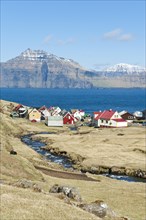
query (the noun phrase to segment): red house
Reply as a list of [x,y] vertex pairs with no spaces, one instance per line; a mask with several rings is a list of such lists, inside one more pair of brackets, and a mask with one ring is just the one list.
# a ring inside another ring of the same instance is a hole
[[73,115],[69,112],[68,112],[64,114],[63,119],[63,124],[74,124],[75,123],[75,119]]

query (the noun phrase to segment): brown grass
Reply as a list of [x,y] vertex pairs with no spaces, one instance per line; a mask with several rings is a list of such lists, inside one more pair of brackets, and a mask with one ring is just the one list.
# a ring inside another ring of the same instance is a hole
[[[37,165],[52,168],[57,168],[51,163],[47,164],[47,162],[42,160],[40,156],[35,152],[20,141],[19,136],[20,135],[30,132],[38,132],[54,130],[62,134],[40,135],[46,142],[50,139],[53,141],[52,146],[71,153],[77,153],[85,158],[82,164],[89,165],[97,165],[95,164],[108,165],[127,166],[132,168],[145,169],[145,154],[133,149],[145,150],[145,129],[140,127],[136,128],[132,127],[124,129],[97,129],[81,127],[78,134],[74,135],[74,132],[68,131],[68,127],[54,129],[50,129],[43,124],[40,123],[34,124],[24,119],[13,119],[9,117],[9,112],[5,110],[6,114],[1,113],[1,127],[0,131],[1,139],[1,208],[1,220],[38,220],[42,219],[55,220],[75,220],[98,219],[98,218],[78,208],[69,205],[51,195],[33,192],[33,189],[24,189],[12,186],[16,181],[24,178],[32,181],[40,186],[45,192],[49,192],[50,187],[55,184],[68,185],[73,186],[78,188],[84,201],[89,202],[97,200],[103,200],[108,204],[111,209],[121,216],[126,216],[133,220],[145,220],[146,215],[145,204],[145,183],[130,183],[122,181],[113,180],[103,176],[99,176],[88,174],[89,177],[97,178],[101,182],[95,182],[64,179],[48,176],[37,170],[34,166]],[[10,155],[10,150],[13,149],[17,151],[17,155]],[[119,137],[119,133],[125,134]],[[4,102],[5,106],[10,103]]]
[[32,191],[29,189],[23,189],[10,186],[2,185],[1,190],[1,220],[40,220],[40,219],[44,220],[48,219],[49,220],[89,220],[99,220],[99,218],[85,212],[80,209],[66,204],[59,199],[56,198],[52,196],[41,193],[36,193]]
[[[133,150],[136,148],[140,151],[144,151],[146,144],[146,135],[145,137],[146,129],[143,127],[139,127],[117,128],[111,128],[97,129],[81,127],[79,133],[79,134],[74,135],[74,133],[70,133],[67,131],[62,134],[41,135],[42,138],[44,136],[46,143],[48,137],[48,145],[50,142],[50,138],[52,141],[51,147],[58,148],[62,151],[66,151],[70,153],[74,152],[80,155],[85,158],[82,164],[88,166],[95,165],[103,165],[111,167],[112,166],[123,166],[129,168],[146,170],[146,159],[144,154],[138,152]],[[84,134],[85,129],[88,130],[88,134]],[[118,136],[119,133],[125,134],[122,136]]]

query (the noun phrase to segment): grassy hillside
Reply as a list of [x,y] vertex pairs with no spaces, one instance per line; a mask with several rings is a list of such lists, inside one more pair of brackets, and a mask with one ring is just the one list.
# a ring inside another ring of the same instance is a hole
[[[106,177],[89,174],[86,174],[90,177],[98,180],[97,182],[72,179],[68,179],[52,177],[43,173],[35,168],[35,166],[45,167],[51,169],[60,170],[60,166],[54,164],[50,162],[48,163],[38,154],[20,141],[20,136],[27,133],[47,131],[53,130],[40,123],[34,124],[25,119],[12,119],[9,115],[12,108],[17,104],[4,101],[1,101],[1,130],[0,128],[1,146],[0,152],[1,154],[1,175],[0,179],[1,193],[1,220],[38,220],[42,219],[55,220],[83,220],[101,219],[94,215],[82,210],[74,205],[69,204],[50,193],[49,192],[50,188],[55,184],[67,185],[78,189],[84,202],[88,203],[97,200],[102,200],[119,216],[126,216],[132,220],[145,220],[145,183],[131,183],[110,179]],[[80,154],[87,159],[83,162],[89,165],[91,162],[95,162],[95,148],[91,149],[95,143],[90,141],[98,132],[91,128],[90,133],[86,134],[87,130],[83,127],[79,134],[72,135],[65,126],[64,128],[52,129],[62,133],[61,135],[55,136],[51,136],[53,140],[53,145],[70,152]],[[129,130],[127,138],[125,141],[121,137],[120,142],[126,144],[126,140],[129,140],[128,145],[129,152],[125,147],[124,150],[128,155],[134,147],[143,148],[143,131],[139,129],[137,140],[134,139],[133,132],[137,132],[137,130]],[[109,130],[99,132],[101,136],[99,140],[96,140],[96,145],[104,144],[104,140],[110,138]],[[32,184],[37,185],[40,191],[36,191],[34,187],[25,188],[17,184],[24,179],[31,182]],[[105,142],[106,144],[105,159],[104,164],[110,155],[107,151],[111,145],[120,148],[114,140],[114,132],[112,133],[113,141],[111,141],[109,146],[109,140]],[[135,153],[133,162],[130,162],[132,167],[138,167],[137,160],[144,156],[139,152]],[[16,151],[18,155],[11,155],[10,152],[12,149]],[[121,218],[103,218],[106,219],[123,219]],[[117,138],[117,132],[122,132],[117,130],[115,134]],[[46,142],[50,137],[45,137]],[[96,163],[99,161],[97,156]],[[141,168],[143,165],[139,163]],[[100,157],[100,163],[102,162]],[[130,143],[132,144],[130,148]]]

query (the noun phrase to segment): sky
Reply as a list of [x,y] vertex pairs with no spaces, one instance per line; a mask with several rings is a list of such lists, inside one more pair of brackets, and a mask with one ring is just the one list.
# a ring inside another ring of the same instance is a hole
[[62,1],[24,0],[26,1],[19,0],[15,1],[11,0],[1,0],[1,62],[4,62],[17,56],[28,48],[35,50],[39,49],[67,59],[73,59],[86,68],[99,70],[120,63],[126,63],[134,65],[145,66],[145,49],[146,51],[145,42],[146,37],[145,22],[145,12],[146,4],[145,0],[126,0],[118,1],[104,0],[100,1],[96,0],[83,0],[79,1],[75,0],[69,1]]

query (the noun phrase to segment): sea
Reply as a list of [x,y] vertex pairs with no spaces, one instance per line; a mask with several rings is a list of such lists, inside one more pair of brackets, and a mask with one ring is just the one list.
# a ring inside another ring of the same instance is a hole
[[58,106],[62,109],[70,110],[71,109],[83,109],[86,113],[91,114],[96,111],[102,110],[101,111],[110,109],[115,110],[119,112],[124,110],[133,113],[136,111],[142,111],[146,109],[146,90],[138,88],[109,88],[87,89],[53,89],[31,88],[1,88],[1,99],[22,104],[27,106],[36,107],[40,107],[44,105],[47,107],[54,106]]

